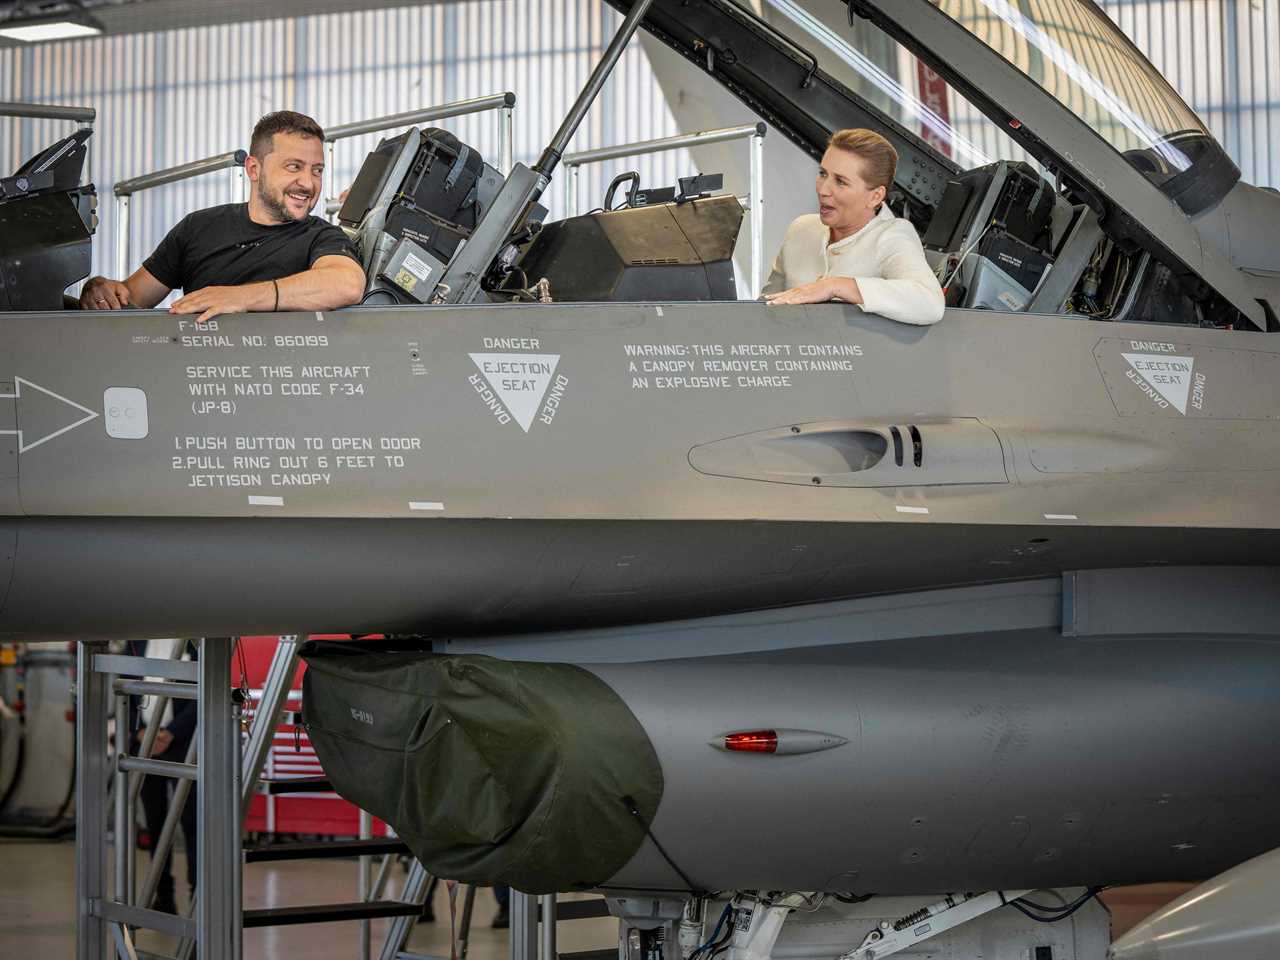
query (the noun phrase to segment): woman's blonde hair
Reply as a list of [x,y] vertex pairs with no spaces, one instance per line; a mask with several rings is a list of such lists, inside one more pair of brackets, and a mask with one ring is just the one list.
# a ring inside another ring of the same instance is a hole
[[887,139],[872,130],[856,128],[839,130],[832,134],[827,147],[840,149],[854,154],[864,160],[864,179],[871,189],[882,186],[887,190],[892,186],[898,160],[898,153]]

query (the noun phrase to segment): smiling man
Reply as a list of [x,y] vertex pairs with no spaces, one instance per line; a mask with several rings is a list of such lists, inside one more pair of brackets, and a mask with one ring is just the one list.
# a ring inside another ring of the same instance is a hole
[[351,244],[343,231],[310,213],[320,195],[324,165],[323,131],[313,119],[293,111],[279,111],[263,117],[254,128],[245,168],[252,185],[249,203],[219,206],[191,213],[172,229],[142,266],[124,282],[96,277],[87,282],[79,299],[82,309],[151,308],[176,288],[185,293],[168,308],[172,314],[196,314],[199,322],[221,314],[284,310],[329,310],[357,303],[364,293],[365,277]]

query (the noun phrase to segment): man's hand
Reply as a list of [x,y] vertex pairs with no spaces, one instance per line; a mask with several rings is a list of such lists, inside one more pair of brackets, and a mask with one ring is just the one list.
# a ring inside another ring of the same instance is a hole
[[[153,758],[163,753],[172,745],[174,737],[170,730],[161,728],[157,733],[151,749],[150,756]],[[145,726],[143,729],[139,729],[136,734],[136,740],[140,746],[145,738],[146,731]]]
[[193,292],[175,301],[169,308],[170,315],[197,314],[196,322],[200,323],[222,314],[244,313],[271,309],[273,297],[272,283],[267,282],[232,286],[209,286]]
[[851,303],[861,303],[862,298],[855,279],[844,277],[828,277],[775,294],[766,294],[765,299],[771,305],[790,305],[820,303],[837,299]]
[[167,729],[162,729],[157,732],[151,751],[151,757],[154,758],[162,754],[168,750],[172,744],[174,739],[173,733]]
[[84,285],[80,298],[80,308],[86,310],[112,310],[126,308],[132,303],[128,286],[124,283],[99,276],[91,279]]

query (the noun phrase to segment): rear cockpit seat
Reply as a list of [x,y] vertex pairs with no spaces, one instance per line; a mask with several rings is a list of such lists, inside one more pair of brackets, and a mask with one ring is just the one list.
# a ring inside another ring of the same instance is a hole
[[339,213],[339,223],[352,236],[366,273],[366,303],[426,303],[459,244],[469,237],[503,183],[503,177],[477,152],[443,129],[415,127],[396,137],[382,140],[367,157]]

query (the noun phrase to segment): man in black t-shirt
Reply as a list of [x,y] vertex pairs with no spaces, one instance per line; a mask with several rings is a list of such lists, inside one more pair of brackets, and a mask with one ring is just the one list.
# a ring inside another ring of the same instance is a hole
[[313,119],[298,113],[283,110],[263,117],[254,128],[245,169],[252,185],[249,203],[214,207],[191,214],[172,229],[138,271],[122,282],[96,276],[85,285],[80,300],[82,309],[150,308],[176,288],[185,293],[168,308],[171,314],[197,314],[198,323],[220,314],[281,310],[330,310],[358,302],[364,294],[365,277],[349,239],[341,229],[309,214],[321,192],[324,164],[323,131]]

